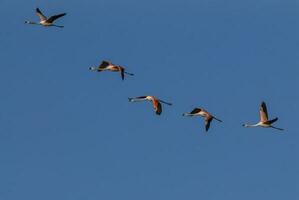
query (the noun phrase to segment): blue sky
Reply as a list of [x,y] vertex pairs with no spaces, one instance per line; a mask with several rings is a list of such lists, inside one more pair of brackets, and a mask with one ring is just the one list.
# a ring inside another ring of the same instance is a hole
[[[0,33],[0,89],[1,93],[0,116],[0,199],[11,200],[25,199],[36,200],[89,200],[104,199],[108,200],[123,199],[165,200],[198,199],[213,200],[220,199],[237,200],[268,199],[275,200],[299,198],[298,119],[299,50],[298,1],[286,0],[219,1],[171,0],[157,1],[118,0],[62,1],[28,1],[0,0],[0,22],[2,26]],[[258,107],[262,100],[266,101],[270,117],[280,117],[275,125],[286,129],[283,133],[272,129],[246,129],[241,126],[244,122],[256,122],[258,118]],[[117,73],[92,73],[87,69],[104,59],[126,66],[135,76],[122,81]],[[37,6],[47,15],[67,12],[67,16],[57,20],[57,24],[65,25],[64,29],[25,25],[24,20],[37,20],[34,11]],[[184,118],[180,114],[190,111],[197,106],[204,107],[225,122],[213,122],[207,135],[204,131],[203,118]],[[155,116],[150,103],[129,103],[127,97],[153,95],[173,103],[173,106],[165,106],[161,116]]]

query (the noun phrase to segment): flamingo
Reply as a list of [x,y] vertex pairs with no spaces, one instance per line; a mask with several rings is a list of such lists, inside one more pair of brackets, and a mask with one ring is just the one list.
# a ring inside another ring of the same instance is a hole
[[279,119],[276,116],[274,119],[270,120],[268,120],[268,114],[266,104],[265,102],[262,102],[260,106],[259,115],[260,113],[260,121],[258,123],[251,125],[247,124],[243,124],[244,127],[256,127],[261,126],[259,127],[270,128],[268,127],[273,128],[279,130],[285,130],[281,128],[278,128],[271,125]]
[[133,75],[135,74],[126,72],[124,67],[117,65],[114,64],[108,61],[104,60],[105,61],[102,61],[100,65],[97,67],[90,67],[89,70],[94,71],[95,71],[99,72],[108,70],[109,71],[116,72],[120,72],[122,80],[124,80],[125,74],[132,76],[135,76]]
[[169,103],[157,98],[153,96],[142,96],[138,97],[128,98],[130,102],[134,102],[143,101],[147,100],[152,102],[153,106],[154,109],[156,114],[159,115],[162,113],[162,108],[161,103],[163,103],[167,105],[172,105],[172,103]]
[[220,122],[222,122],[221,120],[212,115],[208,112],[202,108],[195,108],[189,113],[183,113],[183,116],[201,116],[205,118],[205,128],[206,132],[209,130],[211,121],[214,119]]
[[25,21],[25,23],[30,24],[40,25],[45,26],[53,26],[61,28],[65,27],[63,26],[61,26],[53,24],[54,21],[59,18],[66,15],[66,13],[58,14],[59,15],[54,15],[49,18],[48,18],[44,15],[42,13],[39,8],[36,8],[36,13],[40,19],[40,22]]

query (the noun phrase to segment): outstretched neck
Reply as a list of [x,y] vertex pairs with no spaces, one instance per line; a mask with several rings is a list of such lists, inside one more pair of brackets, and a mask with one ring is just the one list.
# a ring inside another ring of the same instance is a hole
[[138,99],[140,98],[128,98],[130,102],[139,102],[147,100],[147,99],[142,98]]
[[183,116],[196,116],[196,114],[187,113],[183,113]]
[[95,67],[89,67],[89,70],[93,71],[97,71],[97,68]]
[[31,24],[40,25],[40,24],[35,22],[29,21],[25,21],[26,24]]
[[254,125],[247,124],[243,124],[244,127],[256,127],[260,125],[258,124],[252,124]]

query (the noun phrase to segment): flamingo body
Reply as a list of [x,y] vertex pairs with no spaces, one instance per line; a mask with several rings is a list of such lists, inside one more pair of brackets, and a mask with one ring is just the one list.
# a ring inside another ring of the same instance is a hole
[[270,120],[268,118],[268,114],[267,107],[265,102],[262,102],[260,106],[259,113],[260,117],[260,121],[258,123],[250,125],[251,124],[243,124],[244,127],[258,127],[269,128],[273,128],[279,130],[283,130],[282,128],[278,128],[273,126],[272,124],[278,120],[278,119],[276,116],[274,119]]
[[222,121],[214,116],[204,109],[202,108],[195,108],[189,113],[184,113],[183,116],[200,116],[204,118],[205,120],[205,129],[207,133],[208,129],[209,131],[210,125],[213,119],[218,120],[216,121],[222,122]]
[[168,104],[166,105],[171,105],[173,104],[164,101],[153,96],[140,96],[138,97],[128,98],[130,102],[134,102],[143,101],[148,100],[146,101],[151,101],[156,114],[159,115],[161,115],[162,111],[162,107],[161,103]]
[[65,27],[63,26],[61,26],[54,24],[54,21],[61,17],[66,15],[66,13],[62,13],[57,15],[54,15],[48,18],[41,12],[39,8],[36,8],[36,13],[40,19],[40,21],[39,22],[25,21],[25,23],[29,24],[33,24],[45,26],[53,26],[61,28]]
[[130,73],[125,71],[125,68],[119,65],[116,65],[108,61],[104,60],[105,61],[102,61],[100,65],[97,67],[92,67],[88,68],[92,71],[96,71],[99,72],[103,71],[120,72],[120,74],[123,81],[125,77],[125,74],[132,76],[135,74]]

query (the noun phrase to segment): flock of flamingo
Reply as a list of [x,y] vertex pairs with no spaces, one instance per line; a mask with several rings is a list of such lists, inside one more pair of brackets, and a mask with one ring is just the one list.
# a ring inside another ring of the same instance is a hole
[[[255,124],[243,124],[244,127],[257,127],[272,128],[283,131],[283,129],[271,125],[279,119],[277,117],[273,119],[269,120],[268,115],[266,104],[265,102],[262,102],[260,106],[259,112],[260,118],[259,122]],[[132,76],[135,74],[127,72],[125,68],[122,66],[114,64],[108,61],[104,60],[99,66],[94,67],[90,67],[89,70],[98,72],[107,71],[115,72],[119,72],[123,81],[126,75]],[[45,26],[47,27],[52,26],[56,27],[63,28],[64,26],[54,24],[55,20],[66,15],[66,13],[57,14],[52,16],[48,18],[41,12],[39,8],[36,8],[36,13],[40,20],[39,22],[25,21],[25,23],[30,24]],[[171,103],[164,101],[153,96],[141,96],[137,97],[129,98],[129,102],[151,101],[155,112],[159,116],[162,112],[162,107],[161,103],[168,105],[172,105]],[[196,107],[192,111],[188,113],[184,113],[183,116],[200,116],[204,118],[205,124],[205,130],[208,131],[211,123],[213,119],[217,120],[219,123],[223,121],[214,116],[204,109]]]

